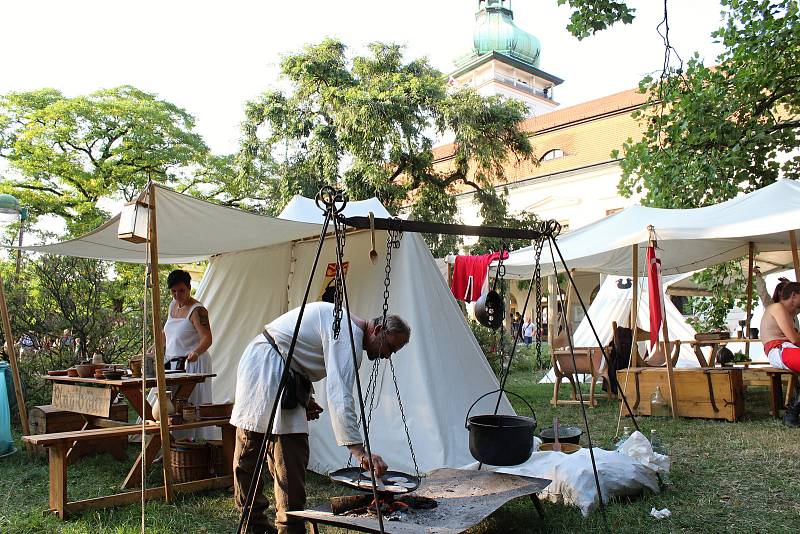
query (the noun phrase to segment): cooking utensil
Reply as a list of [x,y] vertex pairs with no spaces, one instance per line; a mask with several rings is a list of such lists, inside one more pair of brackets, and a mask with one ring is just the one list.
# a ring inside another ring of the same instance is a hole
[[559,431],[558,418],[554,417],[553,423],[554,437],[554,441],[551,449],[555,452],[561,452],[562,448],[559,439]]
[[[562,446],[567,443],[575,444],[579,444],[581,435],[582,435],[583,431],[580,427],[570,426],[563,426],[559,425],[558,437]],[[553,443],[555,440],[555,436],[553,427],[548,427],[541,429],[540,436],[543,443]]]
[[492,289],[476,301],[475,306],[475,316],[477,321],[482,325],[488,328],[495,329],[501,327],[504,315],[504,303],[499,293]]
[[[390,471],[385,472],[383,477],[376,479],[376,485],[378,492],[384,494],[402,495],[416,490],[420,484],[420,478],[416,476],[398,471]],[[362,475],[363,470],[359,467],[349,467],[330,472],[329,476],[334,483],[365,492],[372,492],[371,477]],[[392,488],[397,487],[396,484],[388,480],[395,477],[403,477],[408,481],[407,484],[413,484],[413,487],[403,488],[404,491],[398,491]],[[362,482],[361,486],[358,482]]]
[[465,426],[469,431],[469,448],[473,458],[483,463],[499,466],[508,466],[522,464],[530,458],[533,448],[533,436],[536,425],[535,413],[529,403],[522,397],[510,391],[504,392],[516,396],[526,404],[534,416],[530,417],[503,415],[479,415],[470,417],[471,410],[482,398],[500,391],[496,390],[485,394],[477,399],[469,409]]
[[51,370],[46,373],[50,376],[66,376],[68,375],[68,371],[66,370]]
[[378,254],[376,250],[375,232],[374,221],[374,216],[373,212],[369,212],[369,217],[371,237],[371,249],[369,252],[369,257],[373,264],[375,263],[378,257]]

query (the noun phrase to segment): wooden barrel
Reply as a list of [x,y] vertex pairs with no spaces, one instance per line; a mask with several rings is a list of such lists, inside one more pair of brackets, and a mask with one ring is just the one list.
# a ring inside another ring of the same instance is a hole
[[210,478],[210,452],[208,443],[196,443],[179,441],[176,442],[172,451],[172,464],[173,482],[179,483]]

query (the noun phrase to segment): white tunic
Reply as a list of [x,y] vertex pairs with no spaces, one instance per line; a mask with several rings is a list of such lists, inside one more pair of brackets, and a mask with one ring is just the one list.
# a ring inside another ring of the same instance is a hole
[[[165,356],[165,362],[173,358],[186,356],[198,346],[201,338],[190,318],[193,312],[199,307],[203,307],[202,303],[198,302],[191,306],[186,316],[182,318],[173,318],[173,311],[175,307],[174,299],[169,306],[168,318],[164,326],[164,331],[166,339]],[[188,403],[195,405],[212,403],[212,378],[207,378],[204,382],[198,383],[188,398]],[[187,360],[185,369],[187,373],[197,373],[212,374],[212,364],[210,354],[206,351],[199,355],[195,361],[191,362]],[[179,438],[213,439],[215,430],[211,427],[206,427],[184,431],[176,432]]]
[[[339,339],[334,339],[332,330],[333,318],[333,305],[325,302],[313,302],[306,305],[293,356],[292,368],[307,376],[313,383],[325,377],[328,411],[338,446],[363,442],[359,427],[353,390],[357,369],[354,365],[345,312]],[[250,431],[265,433],[285,362],[260,332],[246,347],[238,366],[236,392],[231,424]],[[279,317],[265,327],[277,344],[282,355],[287,355],[299,312],[299,307]],[[273,430],[275,434],[308,433],[308,424],[304,407],[299,406],[292,410],[278,409]],[[364,333],[356,324],[352,323],[357,363],[361,364]]]

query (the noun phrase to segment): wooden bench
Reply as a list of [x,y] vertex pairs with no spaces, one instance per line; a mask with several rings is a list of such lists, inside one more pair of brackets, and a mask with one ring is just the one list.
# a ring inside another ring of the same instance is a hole
[[[47,447],[49,455],[49,510],[63,519],[69,514],[89,508],[101,508],[137,502],[141,499],[141,491],[133,491],[108,496],[69,502],[67,494],[67,451],[77,442],[141,434],[142,425],[130,425],[120,427],[91,429],[75,431],[23,436],[23,440],[34,445]],[[189,492],[198,490],[229,487],[232,483],[233,450],[235,435],[228,418],[191,422],[170,426],[170,430],[179,430],[210,426],[217,426],[222,429],[223,439],[223,471],[222,476],[196,481],[174,484],[170,487],[176,492]],[[156,498],[164,495],[164,486],[144,489],[146,499]],[[160,428],[158,424],[150,422],[145,425],[144,433],[158,435]]]
[[[797,389],[798,379],[797,374],[790,370],[771,367],[751,367],[742,370],[746,379],[760,375],[766,375],[768,381],[770,394],[770,413],[776,418],[780,417],[780,412],[791,399],[793,392]],[[788,389],[784,400],[782,391],[782,381],[783,377],[789,375]]]

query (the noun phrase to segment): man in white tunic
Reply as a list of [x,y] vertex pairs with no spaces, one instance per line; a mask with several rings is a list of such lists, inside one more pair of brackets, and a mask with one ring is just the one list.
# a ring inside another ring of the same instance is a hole
[[[265,435],[299,312],[299,308],[288,312],[267,325],[246,347],[238,366],[236,394],[231,423],[237,427],[234,457],[234,496],[237,507],[242,511],[250,484],[257,470],[257,456]],[[334,306],[325,302],[314,302],[306,305],[295,348],[291,368],[314,382],[326,378],[326,394],[334,434],[338,445],[347,447],[365,470],[369,465],[360,430],[353,391],[357,369],[354,365],[346,314],[343,310],[340,336],[335,340],[333,334]],[[263,483],[260,478],[248,523],[248,532],[305,533],[304,523],[287,516],[286,511],[305,509],[305,473],[309,459],[308,420],[317,419],[322,410],[311,398],[306,407],[300,405],[291,409],[279,407],[273,427],[273,435],[268,449],[267,464],[274,481],[277,531],[269,522],[265,514],[269,504],[262,492]],[[384,328],[382,317],[367,321],[351,314],[357,361],[361,364],[362,350],[366,351],[369,359],[388,358],[408,342],[411,330],[402,319],[389,314]],[[379,476],[388,468],[380,455],[372,454],[372,461]]]

